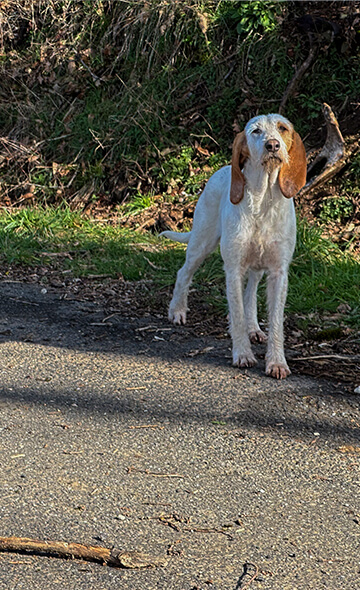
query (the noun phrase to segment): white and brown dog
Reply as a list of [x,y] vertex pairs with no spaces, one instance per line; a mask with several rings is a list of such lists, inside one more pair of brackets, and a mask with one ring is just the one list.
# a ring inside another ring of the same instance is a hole
[[[178,272],[174,292],[169,308],[169,319],[176,324],[186,323],[188,290],[194,273],[209,253],[214,250],[219,242],[225,269],[234,365],[246,368],[257,363],[249,342],[264,342],[266,338],[257,321],[257,286],[266,270],[267,276],[267,295],[269,322],[268,342],[266,358],[266,373],[278,379],[286,378],[290,373],[284,354],[283,316],[287,290],[288,270],[294,251],[296,239],[296,221],[294,205],[291,198],[304,186],[306,179],[306,153],[300,137],[287,119],[277,114],[256,116],[248,122],[244,131],[237,135],[233,143],[232,164],[217,171],[209,180],[196,206],[192,231],[185,233],[166,231],[159,235],[188,244],[185,264]],[[244,292],[244,283],[248,275],[247,285]]]

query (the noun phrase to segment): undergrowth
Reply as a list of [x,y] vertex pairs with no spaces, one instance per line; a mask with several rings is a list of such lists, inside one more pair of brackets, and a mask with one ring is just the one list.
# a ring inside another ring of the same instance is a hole
[[198,0],[128,0],[114,2],[110,0],[83,1],[80,6],[78,0],[7,0],[1,3],[0,28],[0,123],[5,140],[0,151],[2,182],[0,198],[8,205],[21,202],[25,195],[33,195],[33,202],[53,203],[65,200],[73,207],[83,207],[96,198],[110,204],[130,201],[139,192],[165,192],[171,195],[180,189],[195,193],[191,166],[178,166],[189,157],[193,168],[212,165],[212,158],[229,159],[234,121],[239,128],[254,114],[277,110],[289,82],[309,53],[309,38],[296,19],[311,11],[327,19],[329,3],[335,20],[341,23],[342,34],[331,41],[328,31],[316,38],[320,49],[311,69],[300,82],[285,111],[304,136],[321,123],[321,103],[326,100],[338,113],[358,99],[360,83],[354,16],[358,2],[318,3]]

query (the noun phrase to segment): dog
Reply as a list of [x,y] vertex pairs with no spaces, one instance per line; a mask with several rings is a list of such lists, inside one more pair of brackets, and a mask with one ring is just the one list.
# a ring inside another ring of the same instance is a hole
[[[246,125],[245,129],[234,138],[231,166],[226,166],[214,173],[208,181],[195,208],[192,231],[185,233],[165,231],[159,235],[176,241],[188,244],[185,263],[178,273],[172,299],[169,308],[169,319],[176,324],[186,324],[188,290],[194,273],[209,253],[213,251],[220,241],[220,249],[224,265],[232,347],[233,365],[241,367],[251,367],[257,363],[251,348],[251,343],[267,341],[266,374],[278,379],[286,378],[290,373],[284,352],[283,320],[288,280],[288,269],[294,252],[296,240],[296,219],[293,198],[306,182],[306,153],[302,140],[290,121],[277,113],[253,117]],[[257,287],[265,271],[267,275],[268,337],[259,327],[257,316]]]

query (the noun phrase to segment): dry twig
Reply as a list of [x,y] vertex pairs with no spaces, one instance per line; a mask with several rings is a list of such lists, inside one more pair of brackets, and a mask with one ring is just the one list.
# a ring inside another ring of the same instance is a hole
[[346,360],[353,360],[358,357],[358,355],[354,355],[350,357],[348,356],[339,355],[335,354],[329,354],[325,355],[319,355],[303,357],[297,357],[290,359],[293,361],[299,361],[318,360],[327,359]]
[[[255,564],[248,562],[243,565],[244,570],[239,580],[235,590],[243,590],[249,587],[254,580],[258,577],[259,571],[258,567]],[[249,567],[253,567],[255,570],[255,572],[247,582],[243,585],[242,586],[242,581],[246,575],[250,575],[248,571]]]
[[305,73],[312,63],[314,59],[317,54],[317,48],[311,45],[309,53],[306,59],[298,69],[295,73],[292,79],[288,85],[284,94],[281,101],[278,112],[283,115],[285,108],[285,106],[290,96],[294,94],[297,85]]
[[43,541],[30,538],[12,536],[14,537],[0,537],[0,552],[28,553],[68,559],[78,559],[100,563],[112,567],[134,569],[141,569],[166,565],[168,561],[165,557],[153,556],[137,551],[120,551],[116,549],[109,549],[98,546],[90,546],[77,543],[70,543],[55,541]]
[[153,472],[149,470],[145,469],[139,469],[133,466],[131,466],[127,468],[127,473],[139,473],[156,477],[177,478],[184,478],[184,476],[180,474],[176,473],[169,473]]

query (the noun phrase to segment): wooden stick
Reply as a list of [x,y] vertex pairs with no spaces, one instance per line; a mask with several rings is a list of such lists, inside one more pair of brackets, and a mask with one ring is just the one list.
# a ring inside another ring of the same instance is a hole
[[312,63],[314,59],[317,54],[317,48],[311,46],[309,53],[306,59],[296,72],[286,89],[282,99],[278,110],[279,114],[284,114],[285,106],[288,100],[288,98],[294,94],[296,86],[305,73]]
[[137,551],[128,551],[122,552],[115,549],[109,549],[99,546],[91,546],[70,542],[70,543],[55,541],[43,541],[30,538],[13,536],[11,537],[0,537],[0,552],[12,552],[19,553],[26,552],[54,557],[69,559],[79,559],[87,561],[91,561],[118,568],[141,569],[166,565],[168,560],[165,557],[153,556]]
[[342,355],[332,354],[329,354],[325,355],[319,355],[303,357],[295,357],[290,360],[293,361],[299,361],[312,360],[331,359],[331,358],[339,360],[349,360],[351,361],[356,359],[359,355],[344,356]]

